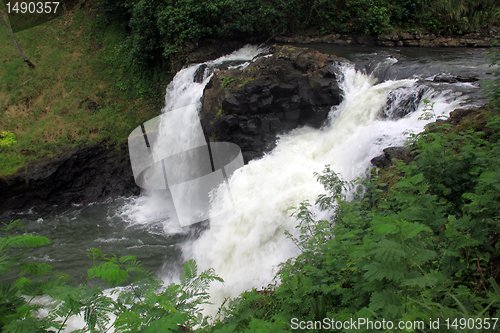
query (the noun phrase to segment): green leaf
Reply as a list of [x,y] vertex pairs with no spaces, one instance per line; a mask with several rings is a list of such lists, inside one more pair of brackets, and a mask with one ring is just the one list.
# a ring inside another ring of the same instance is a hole
[[389,261],[399,262],[407,256],[401,245],[397,242],[393,240],[388,239],[384,239],[376,244],[376,245],[370,253],[377,260],[391,262]]
[[496,282],[491,276],[489,279],[488,279],[490,283],[494,289],[499,298],[500,298],[500,288]]
[[402,233],[405,240],[413,238],[421,232],[424,231],[430,233],[432,232],[430,228],[420,223],[414,222],[410,223],[405,221],[403,222]]
[[[190,260],[188,260],[184,265],[184,270],[183,277],[181,277],[181,282],[182,280],[189,281],[195,279],[197,275],[197,267],[196,262],[192,259]],[[182,283],[184,285],[188,283]]]
[[379,262],[376,262],[363,266],[363,270],[367,271],[363,276],[369,281],[382,280],[386,279],[390,281],[400,282],[404,277],[404,266],[399,262],[385,262],[381,263]]
[[393,223],[385,223],[380,225],[379,225],[375,228],[374,229],[374,233],[380,233],[393,234],[398,232],[399,230],[399,228]]
[[50,240],[48,238],[41,236],[30,235],[32,234],[28,235],[24,235],[15,237],[12,239],[17,246],[22,247],[35,247],[50,244]]
[[128,261],[132,261],[136,260],[136,256],[128,255],[127,256],[123,256],[119,258],[119,262],[122,263],[124,263]]

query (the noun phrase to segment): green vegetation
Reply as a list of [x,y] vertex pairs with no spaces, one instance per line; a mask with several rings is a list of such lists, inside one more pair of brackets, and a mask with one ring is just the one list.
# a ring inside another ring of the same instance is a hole
[[[87,280],[80,286],[69,285],[70,277],[53,271],[51,266],[45,263],[40,264],[26,260],[20,250],[31,247],[41,246],[51,243],[48,239],[40,236],[24,235],[12,236],[15,229],[24,225],[15,220],[1,229],[0,246],[0,280],[16,269],[20,276],[12,283],[0,283],[0,329],[4,332],[20,333],[45,332],[61,332],[66,326],[68,318],[73,315],[82,315],[86,326],[78,332],[106,332],[113,326],[116,332],[179,332],[195,325],[206,325],[197,306],[206,303],[208,298],[207,292],[208,286],[212,281],[223,281],[210,269],[198,275],[196,263],[192,260],[186,262],[179,284],[172,283],[164,288],[162,281],[143,269],[133,256],[120,257],[104,255],[97,249],[91,249],[87,255],[93,259],[93,265],[88,271]],[[35,315],[43,307],[36,303],[36,296],[50,296],[52,303],[45,306],[51,309],[46,317],[40,318]],[[101,288],[117,286],[127,282],[128,287],[114,290],[114,298],[104,294]],[[116,319],[111,323],[110,315],[114,315]],[[105,284],[99,286],[98,281]]]
[[222,82],[222,88],[224,89],[228,89],[230,84],[235,81],[236,81],[236,79],[231,77],[224,76]]
[[17,143],[16,138],[14,133],[7,131],[3,131],[0,135],[0,148],[9,147],[16,143]]
[[[7,146],[0,144],[0,175],[11,174],[23,166],[42,157],[50,156],[65,148],[71,148],[81,141],[96,142],[108,138],[109,145],[123,142],[135,126],[159,114],[162,98],[153,99],[148,95],[133,88],[133,83],[121,73],[119,67],[113,63],[115,48],[119,48],[120,31],[111,25],[104,33],[95,26],[95,13],[93,9],[80,6],[52,21],[33,28],[16,33],[16,37],[30,60],[36,64],[36,69],[31,69],[25,64],[10,37],[4,25],[0,24],[0,43],[2,47],[2,56],[0,60],[0,132],[14,133],[17,142]],[[168,82],[164,81],[160,83],[165,87]]]
[[447,33],[460,34],[497,24],[500,19],[500,4],[495,0],[479,0],[475,1],[457,0],[275,0],[221,0],[207,1],[185,0],[151,1],[129,0],[102,0],[99,4],[100,20],[103,25],[113,22],[118,22],[123,25],[125,38],[120,47],[120,51],[123,57],[128,57],[122,69],[139,73],[147,72],[151,75],[159,75],[183,58],[194,46],[212,40],[238,39],[248,37],[258,37],[264,40],[276,34],[297,32],[317,34],[362,32],[370,34],[376,34],[398,30],[425,29],[435,33]]
[[436,119],[437,120],[441,119],[444,120],[448,118],[446,115],[436,115],[434,109],[434,102],[431,103],[430,100],[424,99],[422,101],[424,104],[423,112],[421,116],[417,119],[422,120],[432,120]]

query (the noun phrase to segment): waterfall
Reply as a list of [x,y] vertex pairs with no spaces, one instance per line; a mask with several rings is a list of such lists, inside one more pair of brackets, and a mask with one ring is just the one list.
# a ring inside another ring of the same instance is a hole
[[[424,106],[420,99],[427,99],[434,103],[434,113],[447,115],[459,105],[462,100],[448,91],[420,90],[416,79],[390,80],[378,83],[376,77],[356,70],[353,65],[345,64],[340,68],[343,75],[339,83],[344,95],[343,103],[331,109],[328,124],[321,129],[299,128],[279,137],[277,145],[272,152],[236,171],[229,180],[231,196],[227,192],[217,192],[212,202],[210,226],[201,236],[182,245],[185,259],[195,258],[200,271],[211,268],[225,280],[224,284],[213,284],[210,290],[212,305],[205,308],[206,314],[215,314],[219,305],[226,297],[236,297],[242,292],[253,287],[261,288],[272,282],[278,264],[299,253],[294,243],[285,236],[284,231],[296,232],[297,221],[290,216],[290,208],[305,200],[314,201],[324,190],[314,177],[312,173],[322,171],[327,163],[346,180],[352,180],[365,173],[373,157],[381,154],[385,147],[404,145],[408,132],[419,133],[428,121],[419,119]],[[196,84],[194,77],[201,64],[191,66],[180,71],[167,88],[165,112],[192,105],[199,111],[203,90],[216,66],[225,61],[237,60],[241,61],[253,59],[261,50],[255,47],[247,47],[230,55],[207,63],[202,82]],[[166,232],[178,232],[182,230],[174,225],[166,199],[154,191],[148,191],[125,207],[123,217],[132,223],[146,224],[163,223]],[[171,149],[172,133],[176,133],[179,142],[176,149],[184,149],[192,144],[192,131],[185,131],[185,127],[172,119],[161,127],[157,141],[164,143],[163,149]],[[418,96],[412,107],[417,110],[399,119],[393,119],[386,117],[396,113],[394,109],[409,104],[401,101],[409,96]],[[390,58],[381,67],[389,66],[398,60]],[[188,121],[196,124],[196,115]]]
[[[192,65],[179,71],[167,88],[165,99],[165,106],[162,110],[162,116],[144,123],[144,129],[147,133],[148,143],[151,147],[151,156],[154,161],[159,161],[167,157],[192,150],[207,145],[201,126],[199,115],[201,108],[201,100],[204,89],[217,67],[224,63],[238,63],[245,62],[239,66],[243,69],[245,64],[267,50],[256,46],[248,45],[232,53],[206,63]],[[186,202],[175,202],[169,190],[165,194],[162,164],[153,169],[141,181],[148,184],[148,190],[143,190],[142,195],[123,208],[121,214],[126,221],[135,224],[144,224],[147,228],[161,223],[165,233],[174,234],[188,232],[177,213],[188,210],[193,204]],[[166,168],[167,179],[182,179],[184,174],[195,174],[199,171],[197,163],[188,163],[187,158],[183,161],[176,158],[177,166],[172,174],[172,169]],[[141,128],[136,128],[136,135],[142,135]],[[195,76],[200,76],[199,70],[202,70],[201,80],[195,80]]]

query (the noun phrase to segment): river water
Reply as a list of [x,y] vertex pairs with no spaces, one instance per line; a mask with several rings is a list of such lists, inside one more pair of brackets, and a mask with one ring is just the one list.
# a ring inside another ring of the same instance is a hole
[[[283,234],[286,229],[294,233],[296,221],[290,217],[289,208],[305,200],[313,201],[323,190],[312,174],[322,171],[328,163],[348,181],[365,173],[372,158],[380,154],[385,147],[402,145],[409,132],[420,133],[428,121],[418,119],[424,107],[423,103],[416,103],[417,110],[398,120],[380,117],[385,112],[389,117],[401,107],[401,102],[416,94],[421,86],[427,89],[423,97],[433,101],[435,113],[447,115],[456,108],[483,105],[486,101],[479,91],[479,82],[442,83],[433,81],[436,75],[444,73],[466,76],[474,76],[482,80],[492,76],[485,50],[472,49],[344,47],[321,45],[304,45],[327,53],[336,54],[351,61],[356,65],[343,65],[340,69],[343,74],[340,84],[345,100],[331,111],[328,125],[321,129],[301,128],[281,136],[277,146],[272,152],[236,171],[230,179],[231,198],[226,194],[218,194],[213,201],[211,227],[206,223],[182,227],[171,216],[170,206],[161,191],[149,191],[136,198],[121,198],[51,213],[37,213],[36,207],[19,217],[26,226],[25,232],[48,237],[53,242],[48,246],[27,252],[36,261],[45,261],[62,272],[72,275],[77,284],[85,279],[87,269],[93,264],[86,255],[89,248],[99,248],[105,253],[137,256],[143,266],[168,281],[176,280],[184,259],[195,258],[201,270],[211,267],[227,282],[211,287],[212,300],[218,305],[225,297],[234,297],[248,288],[265,286],[273,280],[276,265],[297,254],[299,249]],[[214,70],[228,60],[234,66],[265,55],[265,49],[247,47],[230,56],[208,63],[203,82],[195,84],[193,77],[200,63],[180,71],[167,89],[165,112],[194,103],[199,105],[199,99]],[[387,97],[392,94],[394,103],[386,106]],[[206,309],[206,313],[214,313],[216,306]]]

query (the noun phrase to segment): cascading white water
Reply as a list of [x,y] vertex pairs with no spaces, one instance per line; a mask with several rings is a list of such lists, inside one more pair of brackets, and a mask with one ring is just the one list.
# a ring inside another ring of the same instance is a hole
[[[334,171],[341,174],[345,180],[352,180],[366,171],[373,157],[381,154],[384,148],[403,144],[407,136],[405,131],[421,132],[426,122],[418,119],[422,106],[414,113],[400,120],[379,120],[379,116],[385,104],[388,93],[396,88],[405,87],[416,89],[414,80],[387,81],[376,85],[375,78],[356,71],[348,65],[342,68],[344,79],[340,86],[344,93],[344,101],[334,110],[331,125],[321,130],[304,127],[281,137],[276,148],[269,154],[258,160],[252,161],[233,175],[229,182],[235,208],[224,215],[211,219],[212,227],[198,239],[184,247],[186,254],[196,260],[201,269],[213,268],[225,281],[224,285],[215,283],[211,289],[213,306],[206,306],[206,313],[214,315],[222,301],[227,297],[236,297],[242,292],[253,287],[260,288],[273,282],[274,269],[278,264],[298,254],[298,249],[284,234],[285,230],[293,232],[298,221],[291,217],[289,208],[305,200],[313,202],[323,189],[313,176],[313,172],[321,172],[328,163]],[[459,105],[459,101],[447,102],[442,94],[432,97],[430,91],[426,97],[432,99],[436,113],[447,114]],[[231,203],[228,197],[217,197],[213,205],[214,214]]]
[[[161,110],[164,116],[159,126],[158,135],[152,146],[152,155],[158,157],[154,160],[160,160],[162,156],[169,156],[205,144],[201,128],[198,114],[201,108],[201,98],[205,87],[217,66],[225,62],[235,62],[250,61],[267,49],[248,45],[232,53],[203,64],[196,64],[183,69],[177,73],[172,82],[168,85],[165,100],[165,107]],[[165,233],[179,233],[187,231],[179,226],[179,222],[175,217],[175,209],[171,200],[166,196],[164,191],[151,191],[145,190],[141,196],[123,208],[121,214],[124,219],[134,224],[143,224],[148,226],[162,222]],[[195,82],[194,77],[201,65],[206,65],[202,82]],[[174,112],[183,108],[186,112]],[[183,167],[187,169],[191,166],[187,164]],[[190,108],[187,106],[195,106]]]
[[[201,237],[183,245],[185,259],[194,258],[200,269],[214,268],[216,273],[225,280],[225,284],[214,284],[210,291],[214,305],[205,308],[206,314],[214,314],[225,297],[237,297],[242,291],[255,287],[259,288],[272,282],[276,265],[298,254],[298,249],[284,234],[285,230],[294,232],[297,221],[291,217],[289,208],[297,205],[304,200],[314,201],[324,190],[313,176],[313,172],[321,172],[327,163],[346,180],[351,180],[364,173],[370,165],[370,160],[381,153],[385,147],[403,145],[407,136],[405,132],[421,132],[428,121],[418,120],[423,107],[421,102],[417,111],[399,120],[381,119],[380,115],[386,103],[387,95],[396,88],[417,89],[415,80],[387,81],[377,84],[374,77],[358,72],[350,65],[344,65],[341,86],[344,96],[343,102],[331,111],[329,125],[320,130],[305,127],[297,129],[281,137],[275,149],[269,154],[258,160],[253,161],[235,172],[229,181],[232,199],[227,195],[216,195],[212,207],[211,227]],[[181,70],[167,89],[165,112],[196,103],[199,107],[203,89],[210,79],[207,74],[201,84],[193,82],[194,75],[200,64]],[[123,216],[130,222],[148,224],[163,221],[168,226],[170,221],[165,199],[150,191],[125,207]],[[430,89],[423,97],[433,101],[436,114],[448,114],[459,105],[460,100],[455,98],[448,100],[445,92],[434,93]],[[208,63],[208,74],[215,65],[228,60],[252,60],[260,51],[255,47],[247,47],[231,55]],[[186,131],[185,127],[173,122],[164,125],[160,131],[160,141],[162,131]],[[189,147],[189,136],[178,136]],[[393,64],[396,59],[390,58],[383,66]],[[227,211],[231,205],[235,208]]]

